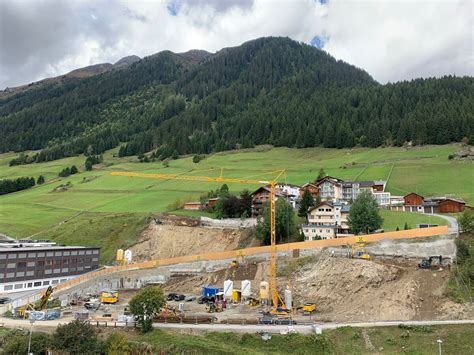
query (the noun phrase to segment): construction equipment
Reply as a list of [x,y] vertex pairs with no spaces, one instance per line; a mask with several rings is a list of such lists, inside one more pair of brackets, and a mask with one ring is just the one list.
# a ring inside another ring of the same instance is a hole
[[119,299],[119,295],[118,291],[108,290],[101,292],[100,302],[103,303],[109,304],[113,304],[117,303]]
[[281,312],[276,309],[286,309],[285,305],[278,293],[277,288],[277,258],[276,235],[276,206],[275,199],[276,193],[275,191],[278,180],[285,172],[285,170],[276,170],[271,172],[267,172],[267,174],[275,174],[274,178],[271,180],[243,179],[239,178],[227,178],[223,177],[224,170],[220,168],[220,176],[216,177],[207,176],[172,174],[155,174],[131,172],[112,172],[111,175],[115,176],[138,177],[145,178],[182,180],[186,181],[214,182],[260,185],[262,184],[270,186],[270,235],[271,239],[270,252],[270,279],[269,285],[270,297],[272,301],[273,312]]
[[311,302],[307,303],[303,306],[303,313],[306,314],[312,314],[316,309],[316,304]]
[[366,244],[366,240],[363,237],[359,236],[356,241],[355,243],[352,247],[352,258],[364,259],[365,260],[370,260],[370,255],[366,252],[365,248]]
[[53,290],[52,286],[49,286],[44,293],[38,303],[30,303],[23,306],[18,310],[21,317],[25,317],[29,311],[39,311],[43,310],[49,300],[50,297],[53,292]]
[[206,309],[208,313],[215,313],[222,312],[223,310],[223,308],[221,304],[217,302],[210,302],[206,304]]
[[426,269],[430,268],[433,261],[433,260],[438,259],[439,261],[439,265],[442,265],[442,255],[438,255],[440,256],[430,256],[428,259],[424,259],[418,264],[419,268]]

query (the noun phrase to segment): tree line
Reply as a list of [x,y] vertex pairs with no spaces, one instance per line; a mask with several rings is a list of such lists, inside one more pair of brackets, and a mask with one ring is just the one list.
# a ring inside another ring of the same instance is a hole
[[202,154],[266,144],[299,148],[320,146],[330,148],[371,147],[413,144],[444,144],[468,139],[472,144],[474,140],[474,79],[470,77],[453,77],[421,79],[380,85],[364,71],[334,58],[322,50],[284,38],[261,38],[222,52],[201,63],[197,64],[170,52],[163,52],[134,64],[127,69],[84,79],[73,79],[17,94],[0,101],[0,152],[41,149],[31,156],[18,156],[11,165],[51,160],[79,154],[97,155],[120,144],[119,156],[131,156],[154,152],[154,157],[163,160],[175,155]]
[[6,179],[0,180],[0,195],[2,195],[31,188],[31,187],[35,186],[36,182],[35,183],[35,178],[31,177],[19,177],[21,178],[13,179]]

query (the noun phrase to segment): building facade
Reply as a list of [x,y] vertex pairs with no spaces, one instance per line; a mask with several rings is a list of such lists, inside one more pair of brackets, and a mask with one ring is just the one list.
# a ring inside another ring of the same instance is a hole
[[350,205],[339,203],[334,203],[324,202],[312,208],[308,212],[308,224],[302,225],[301,230],[305,236],[305,240],[330,239],[352,235],[348,223],[348,216],[350,208]]
[[84,273],[97,269],[99,266],[100,248],[92,247],[70,246],[59,246],[54,243],[46,241],[31,241],[4,241],[0,242],[0,291],[4,293],[38,289],[52,285],[53,286],[68,280]]
[[343,181],[337,178],[327,176],[317,181],[316,185],[319,189],[319,194],[322,200],[339,200],[343,199],[343,184],[342,186]]

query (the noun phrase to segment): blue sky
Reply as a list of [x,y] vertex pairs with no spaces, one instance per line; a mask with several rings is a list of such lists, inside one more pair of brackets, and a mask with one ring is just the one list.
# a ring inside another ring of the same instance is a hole
[[173,0],[150,1],[146,0],[70,1],[0,0],[0,89],[23,84],[64,73],[88,65],[106,62],[115,62],[124,56],[135,55],[142,57],[164,50],[182,52],[191,49],[202,49],[212,52],[263,36],[283,36],[321,48],[336,57],[364,69],[381,83],[417,78],[447,75],[474,75],[474,41],[473,37],[474,19],[474,0],[366,0],[362,1],[324,0]]

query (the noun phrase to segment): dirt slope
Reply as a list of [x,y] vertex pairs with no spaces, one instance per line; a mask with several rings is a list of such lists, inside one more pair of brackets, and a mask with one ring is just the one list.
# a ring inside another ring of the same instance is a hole
[[152,221],[139,238],[139,242],[131,248],[133,252],[134,258],[137,261],[197,254],[205,252],[212,252],[232,250],[248,246],[252,241],[251,230],[222,229],[183,225],[182,221],[161,221],[159,224]]

